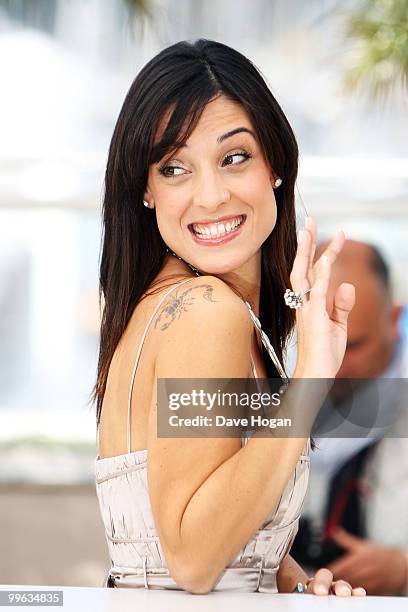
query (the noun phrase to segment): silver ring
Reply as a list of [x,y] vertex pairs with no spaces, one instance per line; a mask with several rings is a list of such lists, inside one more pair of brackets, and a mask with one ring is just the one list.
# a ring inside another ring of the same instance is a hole
[[309,584],[314,580],[315,576],[309,578],[304,582],[298,582],[296,587],[295,591],[299,593],[307,593]]
[[286,289],[284,296],[285,304],[291,308],[295,308],[296,309],[302,307],[304,303],[303,299],[306,294],[311,291],[311,288],[301,293],[302,292],[294,291],[290,289]]

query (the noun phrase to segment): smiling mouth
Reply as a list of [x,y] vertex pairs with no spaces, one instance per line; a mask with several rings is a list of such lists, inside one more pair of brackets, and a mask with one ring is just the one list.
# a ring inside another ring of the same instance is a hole
[[195,237],[201,240],[212,240],[222,238],[236,232],[241,225],[245,222],[246,215],[239,215],[232,218],[227,221],[217,222],[209,224],[188,224],[189,229]]

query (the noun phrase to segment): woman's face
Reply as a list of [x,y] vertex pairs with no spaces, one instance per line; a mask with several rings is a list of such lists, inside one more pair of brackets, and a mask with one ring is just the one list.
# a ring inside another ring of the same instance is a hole
[[[210,274],[223,274],[237,270],[259,254],[261,246],[272,231],[276,222],[276,204],[273,188],[276,178],[266,162],[249,118],[241,105],[221,96],[206,105],[196,127],[185,145],[170,157],[150,166],[145,198],[156,210],[158,227],[164,241],[175,253],[201,270]],[[159,140],[165,126],[161,125],[156,141]],[[147,209],[145,214],[155,214]]]

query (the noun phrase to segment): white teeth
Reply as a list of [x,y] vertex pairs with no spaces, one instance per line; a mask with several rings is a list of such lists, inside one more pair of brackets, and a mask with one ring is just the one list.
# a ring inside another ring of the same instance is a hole
[[205,238],[213,238],[220,237],[233,230],[243,222],[243,217],[241,216],[226,224],[220,223],[208,225],[193,224],[193,229],[194,233],[200,237]]

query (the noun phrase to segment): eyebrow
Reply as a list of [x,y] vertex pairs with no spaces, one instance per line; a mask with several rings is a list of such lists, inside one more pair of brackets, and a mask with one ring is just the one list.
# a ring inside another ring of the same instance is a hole
[[238,133],[245,132],[246,132],[250,134],[256,139],[255,133],[252,130],[245,127],[239,127],[225,133],[217,138],[217,143],[220,144],[225,140],[230,137]]
[[[239,133],[248,133],[253,136],[256,142],[257,138],[253,130],[243,126],[241,126],[227,132],[219,136],[216,140],[217,144],[220,144],[227,139]],[[159,146],[159,143],[156,143],[152,150],[151,155],[154,157],[156,150]],[[190,147],[185,143],[179,146],[178,150]],[[159,166],[160,161],[155,163]],[[171,158],[167,157],[167,161]]]
[[[238,133],[245,132],[251,134],[254,138],[256,141],[256,136],[254,132],[250,129],[243,126],[241,126],[227,132],[218,137],[217,138],[217,144],[221,144],[222,142]],[[187,147],[188,149],[188,144],[183,144],[182,147]]]

